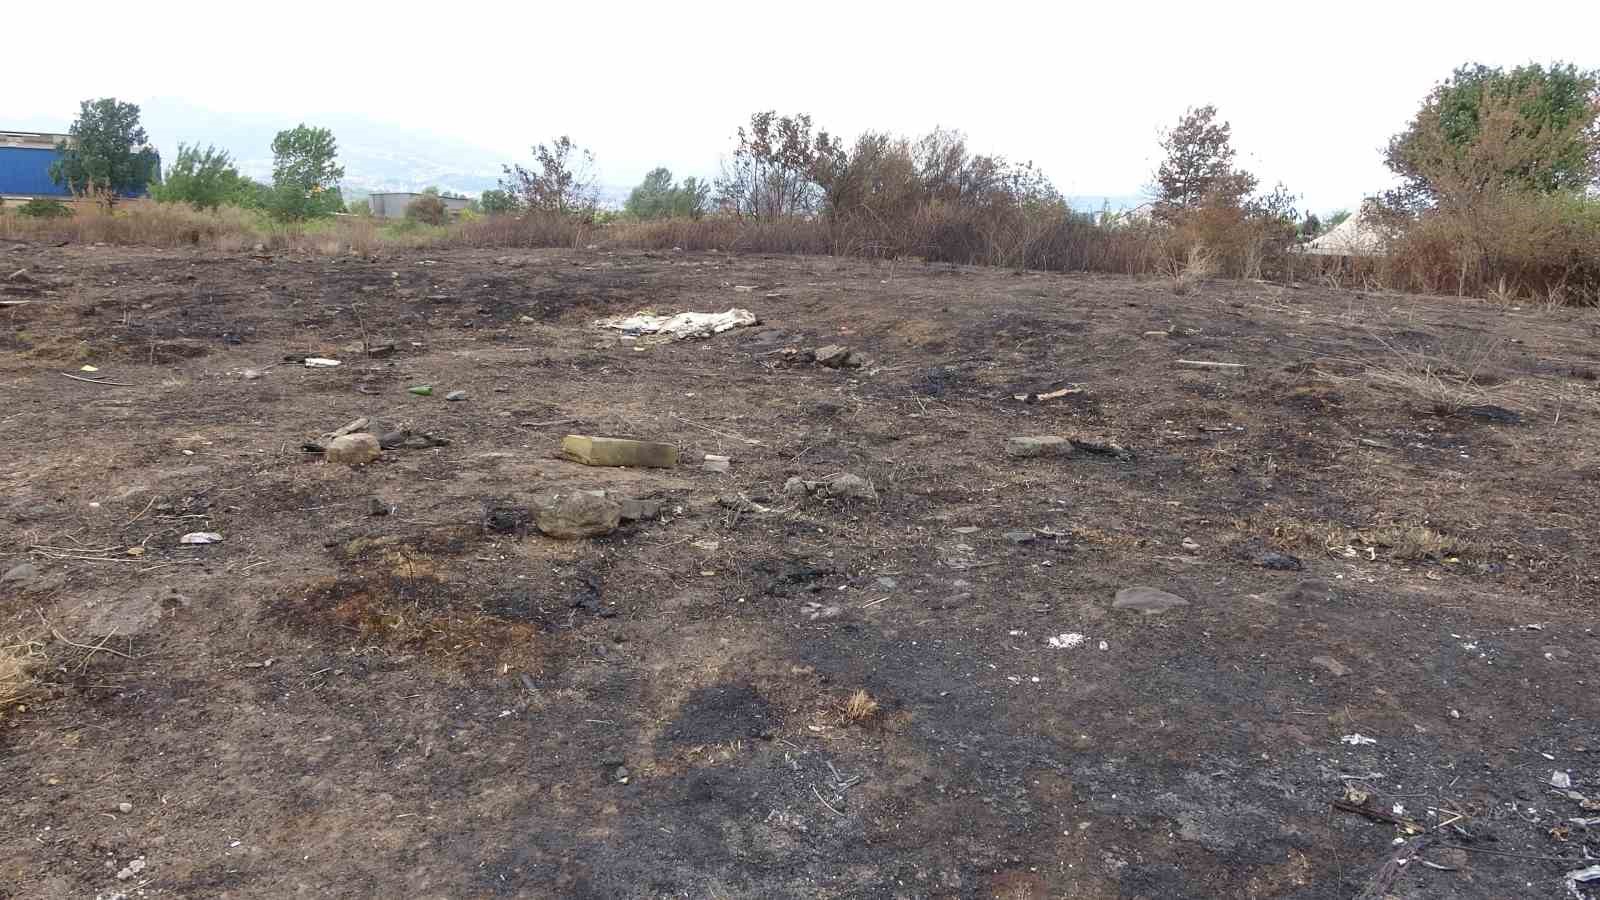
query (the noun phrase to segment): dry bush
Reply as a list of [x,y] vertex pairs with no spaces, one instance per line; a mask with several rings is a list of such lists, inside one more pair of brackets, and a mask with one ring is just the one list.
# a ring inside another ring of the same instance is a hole
[[9,215],[0,216],[0,236],[11,239],[60,240],[89,243],[132,244],[171,247],[201,245],[214,246],[224,235],[252,242],[260,230],[261,220],[255,214],[232,207],[203,213],[181,204],[163,204],[152,201],[131,201],[110,210],[95,205],[78,204],[71,217],[51,219],[30,219]]
[[1387,558],[1402,561],[1440,560],[1472,554],[1482,549],[1469,540],[1447,535],[1426,524],[1389,523],[1361,528],[1332,523],[1308,523],[1294,520],[1276,523],[1271,530],[1270,544],[1279,551],[1317,553],[1344,556],[1368,547],[1374,552],[1383,549]]
[[1176,254],[1170,255],[1163,260],[1159,270],[1163,276],[1171,280],[1173,293],[1180,295],[1187,294],[1195,285],[1217,275],[1218,269],[1215,255],[1203,245],[1195,244],[1189,246],[1182,256]]
[[1456,414],[1466,407],[1491,401],[1494,397],[1484,382],[1489,376],[1489,371],[1503,351],[1503,344],[1496,339],[1477,345],[1462,345],[1445,349],[1437,354],[1403,348],[1377,338],[1388,354],[1380,362],[1369,362],[1364,377],[1372,383],[1398,389],[1427,403],[1435,413],[1442,415]]
[[557,214],[533,212],[521,215],[497,215],[465,221],[445,233],[442,243],[452,246],[498,248],[520,248],[583,247],[592,239],[595,229],[570,217]]
[[848,723],[862,724],[870,720],[880,712],[880,704],[864,689],[858,689],[841,705],[841,713],[843,720]]

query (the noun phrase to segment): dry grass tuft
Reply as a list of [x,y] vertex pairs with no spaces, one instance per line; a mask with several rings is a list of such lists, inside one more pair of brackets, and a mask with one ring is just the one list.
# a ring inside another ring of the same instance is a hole
[[1398,561],[1440,560],[1472,554],[1480,549],[1472,541],[1446,534],[1424,524],[1391,523],[1360,528],[1353,528],[1335,523],[1310,523],[1290,520],[1277,523],[1271,530],[1270,543],[1275,549],[1286,552],[1314,552],[1337,556],[1359,555],[1367,549],[1375,559],[1382,550],[1381,556]]
[[877,715],[880,710],[880,704],[864,689],[857,689],[843,705],[841,710],[844,720],[848,723],[862,724],[870,720]]
[[0,637],[0,720],[3,720],[11,707],[31,697],[34,684],[33,673],[45,663],[44,644],[34,633],[12,633]]

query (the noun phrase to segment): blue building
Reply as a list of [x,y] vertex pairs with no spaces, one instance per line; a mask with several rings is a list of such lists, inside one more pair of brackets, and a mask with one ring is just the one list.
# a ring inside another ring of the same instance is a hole
[[[72,192],[50,179],[50,166],[61,157],[56,148],[57,143],[71,140],[69,135],[61,134],[0,131],[0,200],[23,200],[36,197],[69,198]],[[123,196],[143,196],[148,192],[142,189]],[[152,147],[148,149],[159,168],[159,158]]]

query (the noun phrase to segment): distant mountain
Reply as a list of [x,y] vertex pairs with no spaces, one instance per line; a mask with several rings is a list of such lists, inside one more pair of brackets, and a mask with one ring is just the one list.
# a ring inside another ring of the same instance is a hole
[[[484,190],[496,187],[506,158],[492,151],[451,139],[346,115],[317,115],[306,118],[307,124],[330,129],[336,138],[345,176],[341,186],[348,195],[357,196],[384,191],[416,191],[430,186],[475,197]],[[256,115],[224,115],[183,102],[162,98],[141,103],[141,121],[166,162],[175,158],[178,143],[218,146],[229,151],[241,172],[259,180],[270,180],[272,165],[270,145],[277,132],[301,124],[296,120]]]

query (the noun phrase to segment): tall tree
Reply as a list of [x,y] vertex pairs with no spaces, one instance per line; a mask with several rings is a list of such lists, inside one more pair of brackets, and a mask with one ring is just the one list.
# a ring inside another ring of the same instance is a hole
[[302,123],[295,128],[278,132],[271,144],[274,160],[271,211],[275,217],[285,221],[297,221],[331,215],[343,210],[344,206],[338,183],[344,175],[344,168],[337,164],[337,142],[329,129],[310,127]]
[[681,184],[675,184],[670,170],[659,167],[648,172],[643,181],[630,192],[624,208],[629,215],[642,219],[673,217],[698,218],[704,214],[710,186],[693,177],[685,178]]
[[222,205],[250,207],[258,205],[261,186],[240,174],[235,167],[229,154],[212,146],[202,149],[180,143],[176,157],[168,169],[162,183],[151,190],[153,198],[161,202],[185,202],[199,210],[214,209]]
[[1237,207],[1255,188],[1258,180],[1250,173],[1234,167],[1235,151],[1231,143],[1231,125],[1225,121],[1218,121],[1216,107],[1207,105],[1187,110],[1175,127],[1163,134],[1160,143],[1165,155],[1155,174],[1157,193],[1155,212],[1161,218],[1172,219],[1183,211],[1206,205]]
[[135,104],[104,98],[82,101],[79,115],[70,128],[70,140],[59,142],[55,148],[61,157],[49,167],[51,179],[76,194],[93,196],[110,206],[119,196],[143,194],[151,180],[160,180],[156,153],[147,147],[148,137],[140,122],[140,108]]
[[1408,126],[1389,141],[1384,161],[1402,180],[1403,186],[1386,197],[1390,205],[1415,211],[1442,201],[1459,201],[1461,192],[1509,189],[1541,192],[1582,191],[1600,181],[1600,72],[1580,70],[1571,64],[1555,63],[1547,68],[1535,63],[1508,70],[1480,65],[1463,65],[1431,91]]
[[533,148],[535,168],[531,169],[519,165],[503,166],[505,177],[500,180],[501,189],[514,197],[522,209],[566,216],[586,217],[592,215],[598,206],[598,192],[594,171],[594,155],[588,150],[576,146],[569,136],[562,135],[548,145],[540,144]]
[[737,130],[737,143],[733,156],[724,164],[722,177],[715,183],[721,206],[740,216],[767,219],[814,213],[823,193],[817,181],[817,164],[821,157],[835,157],[843,153],[839,141],[820,128],[814,135],[811,117],[805,114],[778,117],[774,110],[752,114],[748,130],[742,126]]

